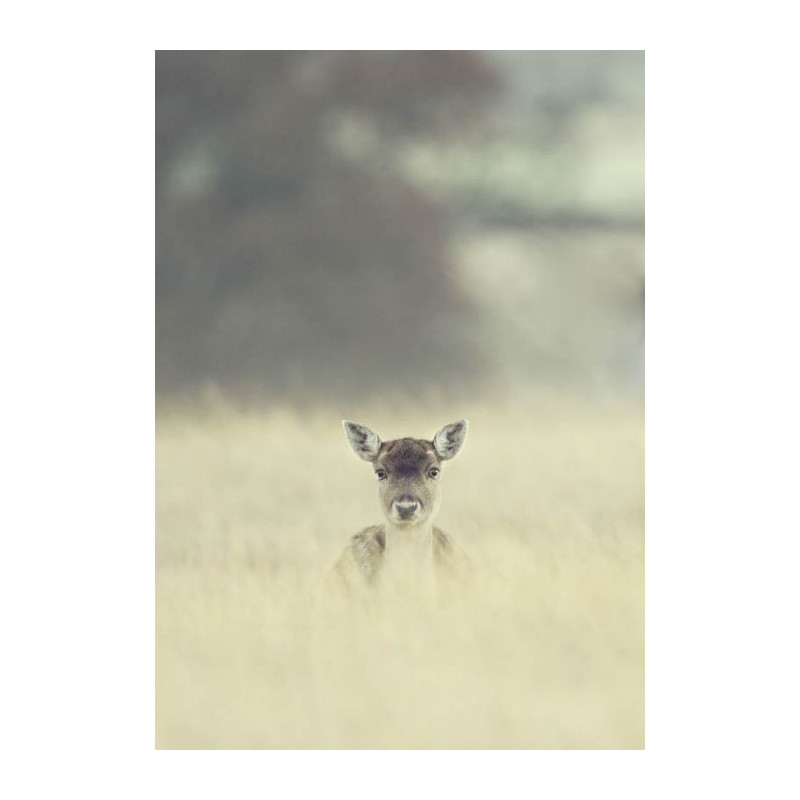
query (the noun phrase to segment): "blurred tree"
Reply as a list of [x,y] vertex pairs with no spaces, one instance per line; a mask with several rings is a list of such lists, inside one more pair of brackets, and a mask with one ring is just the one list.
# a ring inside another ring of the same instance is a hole
[[472,310],[450,277],[443,212],[398,174],[387,154],[406,138],[454,136],[462,126],[478,121],[482,106],[497,87],[496,76],[477,53],[446,51],[159,51],[156,58],[156,383],[159,393],[190,391],[209,381],[233,391],[265,393],[269,396],[349,396],[464,379],[480,370],[469,336]]

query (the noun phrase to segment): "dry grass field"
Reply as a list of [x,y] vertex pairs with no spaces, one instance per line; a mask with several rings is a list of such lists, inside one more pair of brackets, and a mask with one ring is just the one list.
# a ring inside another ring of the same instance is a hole
[[[644,748],[644,419],[641,405],[582,406],[538,403],[396,412],[388,408],[236,413],[223,411],[192,417],[160,413],[156,428],[156,747],[160,749],[425,749]],[[342,416],[366,423],[386,439],[407,435],[429,437],[445,423],[462,416],[470,418],[470,433],[461,456],[443,466],[443,507],[437,523],[468,551],[477,570],[469,586],[433,605],[418,598],[378,597],[367,603],[341,600],[327,585],[330,568],[353,532],[380,519],[371,468],[352,454],[340,426]]]

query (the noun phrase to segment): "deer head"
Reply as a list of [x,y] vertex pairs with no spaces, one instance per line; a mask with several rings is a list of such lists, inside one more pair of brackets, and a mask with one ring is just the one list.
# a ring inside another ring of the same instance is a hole
[[440,489],[439,480],[442,462],[454,458],[462,447],[468,430],[468,421],[463,419],[442,427],[431,440],[404,438],[382,442],[377,434],[366,426],[350,421],[342,421],[350,446],[360,458],[371,463],[377,480],[382,511],[388,523],[394,527],[429,525],[440,508]]

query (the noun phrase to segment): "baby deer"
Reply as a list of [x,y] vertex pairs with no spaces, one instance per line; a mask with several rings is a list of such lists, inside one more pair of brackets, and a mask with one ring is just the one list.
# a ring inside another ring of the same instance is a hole
[[444,532],[432,523],[440,507],[440,477],[442,462],[454,458],[464,444],[468,428],[468,422],[463,419],[445,426],[430,440],[404,438],[382,442],[377,434],[365,426],[349,421],[343,421],[345,432],[352,448],[359,457],[372,464],[378,483],[380,503],[385,520],[384,524],[371,526],[354,535],[334,568],[343,587],[349,588],[357,584],[364,586],[411,581],[417,585],[426,583],[433,584],[443,575],[457,576],[467,566],[467,559]]

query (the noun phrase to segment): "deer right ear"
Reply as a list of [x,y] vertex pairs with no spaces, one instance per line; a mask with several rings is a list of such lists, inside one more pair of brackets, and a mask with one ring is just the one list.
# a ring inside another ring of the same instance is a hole
[[468,423],[465,418],[444,427],[434,436],[433,445],[436,452],[442,460],[448,460],[454,458],[463,446],[468,430]]
[[367,427],[347,420],[343,420],[343,425],[345,433],[352,448],[357,455],[364,460],[373,462],[381,447],[381,441],[377,434]]

